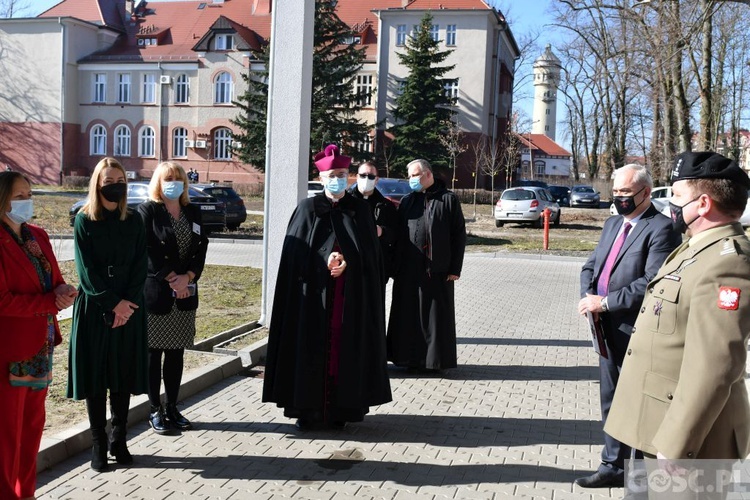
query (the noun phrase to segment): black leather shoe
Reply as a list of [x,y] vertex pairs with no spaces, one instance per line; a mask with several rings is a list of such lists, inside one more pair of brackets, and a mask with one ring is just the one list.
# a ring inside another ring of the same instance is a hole
[[175,404],[167,403],[165,412],[165,416],[168,424],[173,428],[182,431],[189,430],[193,428],[191,422],[182,415],[177,409]]
[[91,469],[97,472],[104,472],[109,469],[107,455],[107,444],[106,435],[101,439],[95,439],[92,448],[92,458],[90,466]]
[[295,426],[298,430],[303,431],[305,431],[312,430],[313,426],[311,421],[304,419],[300,418],[296,420]]
[[335,429],[343,429],[346,427],[347,423],[348,422],[342,421],[332,421],[330,424],[331,427]]
[[125,465],[129,465],[133,463],[133,457],[130,453],[126,445],[126,441],[122,440],[123,441],[112,441],[110,444],[110,453],[115,459],[118,464]]
[[573,483],[585,488],[601,488],[624,487],[624,471],[614,472],[616,471],[606,472],[597,471],[593,475],[575,479]]
[[157,434],[163,435],[172,434],[172,427],[170,423],[165,419],[164,411],[162,406],[154,407],[156,406],[151,406],[149,417],[149,423],[152,428]]

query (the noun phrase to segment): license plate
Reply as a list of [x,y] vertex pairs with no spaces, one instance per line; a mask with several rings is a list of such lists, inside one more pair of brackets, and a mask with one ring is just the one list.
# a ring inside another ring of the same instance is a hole
[[523,216],[523,214],[521,213],[509,213],[508,212],[507,217],[514,218],[519,218]]
[[216,207],[211,205],[201,205],[201,210],[213,211],[216,210]]

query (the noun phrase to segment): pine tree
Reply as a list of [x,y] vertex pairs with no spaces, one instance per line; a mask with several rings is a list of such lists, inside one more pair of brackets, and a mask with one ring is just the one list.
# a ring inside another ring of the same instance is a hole
[[263,66],[262,70],[253,72],[243,73],[242,77],[248,85],[248,90],[233,103],[241,110],[232,122],[239,127],[242,132],[238,134],[233,134],[233,139],[242,145],[238,148],[233,149],[233,153],[237,155],[242,162],[253,165],[260,171],[265,171],[267,109],[268,91],[268,80],[269,44],[265,44],[261,52],[253,53]]
[[454,66],[440,66],[452,51],[439,51],[439,42],[433,39],[431,34],[432,16],[427,12],[421,21],[417,32],[411,37],[407,37],[405,52],[396,54],[400,61],[409,71],[407,78],[402,81],[402,92],[396,99],[396,106],[391,110],[395,124],[390,130],[395,138],[393,165],[392,175],[405,175],[408,162],[417,158],[427,159],[436,169],[447,168],[450,154],[440,140],[442,133],[450,127],[451,118],[455,112],[452,108],[456,100],[446,94],[444,75],[452,70]]
[[[336,0],[316,0],[312,88],[310,154],[310,174],[313,175],[312,157],[330,143],[337,143],[344,154],[353,156],[356,161],[365,161],[372,155],[356,150],[356,143],[363,140],[369,129],[366,123],[355,116],[362,107],[358,101],[364,97],[353,92],[357,74],[362,68],[365,57],[365,47],[359,48],[351,42],[357,33],[339,19],[335,11]],[[234,103],[242,110],[234,123],[243,131],[235,135],[235,140],[241,142],[242,146],[235,150],[241,160],[263,170],[265,163],[266,113],[268,89],[267,71],[243,76],[249,86],[247,92]],[[268,51],[258,56],[268,68]]]

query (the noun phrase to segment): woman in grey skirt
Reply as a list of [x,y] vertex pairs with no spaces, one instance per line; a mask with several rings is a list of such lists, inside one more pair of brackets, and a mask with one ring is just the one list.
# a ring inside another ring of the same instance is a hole
[[[184,349],[193,346],[195,334],[195,315],[198,304],[198,282],[204,267],[208,240],[201,226],[201,213],[199,207],[189,203],[187,176],[182,167],[173,162],[164,162],[159,164],[155,170],[149,186],[149,199],[138,207],[145,226],[148,257],[148,273],[145,288],[146,303],[148,318],[149,370],[150,425],[156,433],[167,434],[175,430],[190,430],[193,426],[176,408],[183,369]],[[160,385],[163,377],[166,395],[166,408],[161,406]]]

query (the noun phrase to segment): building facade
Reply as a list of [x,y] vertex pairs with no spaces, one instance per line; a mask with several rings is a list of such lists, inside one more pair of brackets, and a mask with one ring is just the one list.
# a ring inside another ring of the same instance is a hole
[[[239,131],[230,121],[239,113],[233,102],[248,89],[242,76],[262,68],[256,54],[271,36],[271,0],[207,0],[199,1],[149,0],[64,0],[36,18],[0,20],[0,42],[14,50],[2,59],[8,70],[0,77],[11,96],[0,104],[0,139],[6,142],[0,153],[0,161],[29,174],[35,182],[58,183],[64,175],[87,175],[102,156],[118,157],[133,178],[148,178],[159,161],[173,160],[198,171],[202,180],[253,183],[264,177],[257,169],[234,159],[232,134]],[[514,64],[520,53],[503,15],[480,0],[376,0],[369,2],[338,0],[337,15],[357,33],[350,42],[366,48],[366,60],[352,90],[363,94],[360,117],[373,127],[370,134],[357,140],[355,146],[372,153],[376,161],[384,143],[399,80],[406,76],[395,55],[426,12],[433,14],[435,35],[453,52],[446,63],[456,66],[446,81],[446,91],[458,97],[457,118],[467,141],[502,138],[510,120]],[[45,48],[41,57],[37,49],[42,43]]]

